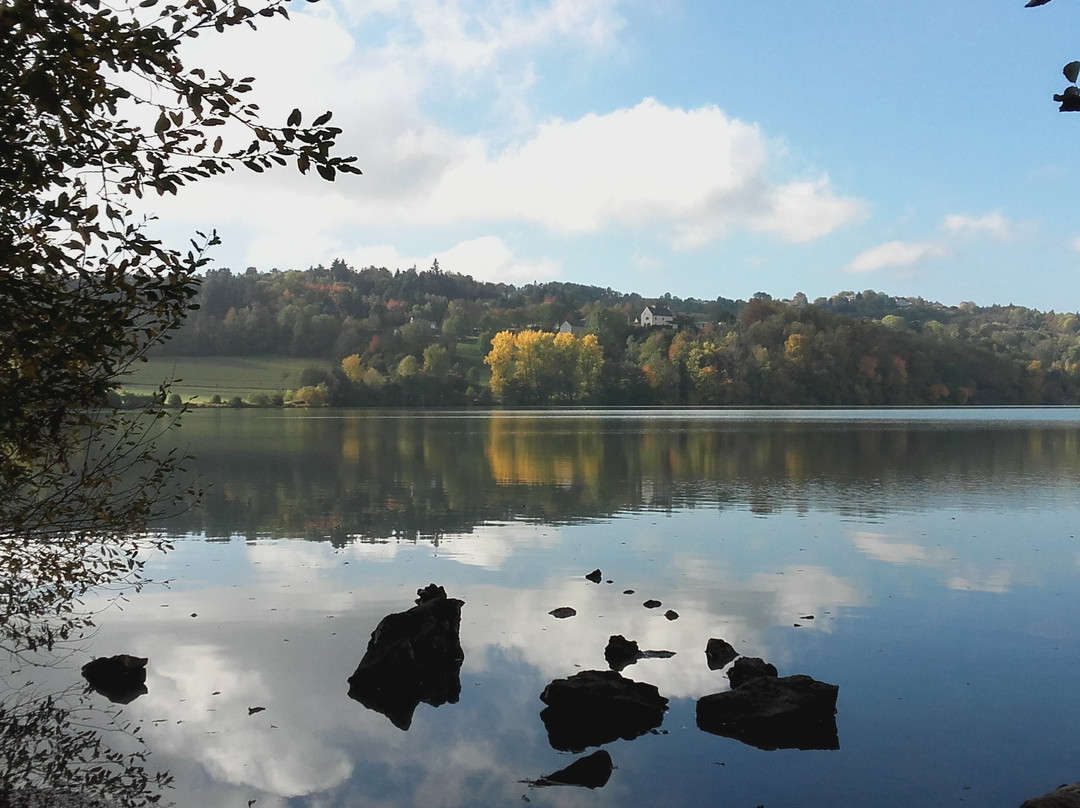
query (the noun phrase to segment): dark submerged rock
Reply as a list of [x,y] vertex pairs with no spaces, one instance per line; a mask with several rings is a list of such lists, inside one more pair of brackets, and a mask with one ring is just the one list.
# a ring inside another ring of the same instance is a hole
[[662,658],[664,659],[674,657],[676,652],[665,650],[647,650],[641,652],[639,658],[646,659],[657,659]]
[[786,749],[817,750],[837,750],[839,746],[835,717],[838,686],[815,680],[808,676],[796,675],[787,677],[757,676],[731,690],[702,697],[697,703],[697,725],[702,731],[735,739],[764,750]]
[[641,652],[636,641],[628,640],[621,635],[612,635],[609,640],[604,652],[605,659],[612,671],[620,671],[629,665],[635,663],[641,656]]
[[534,781],[526,781],[533,786],[574,786],[592,789],[603,787],[608,781],[614,766],[609,753],[605,750],[599,750],[575,761],[565,768]]
[[540,698],[547,706],[540,713],[552,747],[562,751],[579,752],[590,746],[598,746],[620,738],[631,740],[659,726],[662,722],[668,703],[655,686],[630,680],[613,671],[584,671],[571,677],[553,680],[540,694]]
[[738,653],[731,644],[722,639],[716,638],[710,638],[707,643],[705,651],[708,666],[710,670],[717,670],[721,669],[727,665],[738,656]]
[[1051,792],[1028,800],[1022,804],[1020,808],[1080,808],[1080,782],[1071,784],[1063,785]]
[[774,665],[756,657],[742,657],[737,659],[727,675],[733,688],[737,688],[746,682],[759,677],[767,677],[776,678],[779,674]]
[[145,686],[147,658],[137,657],[125,653],[113,656],[96,658],[82,666],[81,671],[90,688],[104,696],[114,703],[126,704],[147,693],[149,689]]
[[613,671],[619,671],[641,659],[669,658],[674,656],[675,652],[664,650],[640,650],[636,641],[628,640],[620,635],[612,635],[609,639],[608,644],[605,649],[605,658]]
[[418,591],[417,605],[404,612],[387,615],[373,631],[364,656],[349,681],[349,696],[369,708],[387,716],[393,724],[403,730],[409,730],[415,709],[421,701],[435,707],[448,703],[456,703],[460,694],[460,670],[464,657],[460,642],[461,600],[447,597],[443,587],[432,584]]

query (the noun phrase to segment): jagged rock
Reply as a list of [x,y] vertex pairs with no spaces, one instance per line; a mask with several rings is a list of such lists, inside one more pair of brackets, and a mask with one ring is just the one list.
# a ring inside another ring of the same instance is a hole
[[631,740],[661,725],[668,703],[655,686],[630,680],[613,671],[584,671],[571,677],[553,680],[540,695],[540,699],[548,706],[539,714],[547,730],[551,746],[558,750],[576,752],[621,738]]
[[1080,782],[1062,786],[1044,795],[1027,800],[1022,804],[1020,808],[1080,808]]
[[838,686],[815,680],[808,676],[796,675],[787,677],[757,676],[728,691],[702,697],[697,703],[697,726],[705,732],[735,739],[764,750],[785,749],[804,749],[831,750],[840,749],[835,718]]
[[605,750],[599,750],[577,760],[565,768],[551,774],[543,776],[535,781],[525,781],[534,786],[576,786],[592,789],[603,787],[608,781],[614,766],[609,753]]
[[722,639],[716,638],[710,638],[707,643],[705,651],[709,670],[718,670],[723,668],[738,656],[738,653],[731,644]]
[[612,671],[620,671],[629,665],[634,663],[642,656],[637,641],[628,640],[621,635],[612,635],[609,640],[604,652],[605,659]]
[[421,701],[435,707],[448,703],[456,703],[460,694],[460,669],[465,656],[459,641],[462,600],[447,597],[443,587],[432,584],[418,591],[417,605],[404,612],[387,615],[373,631],[364,656],[349,681],[349,696],[369,708],[385,715],[401,730],[410,728],[414,711]]
[[584,576],[589,580],[595,583],[599,583],[602,579],[602,571],[598,568]]
[[126,654],[120,654],[110,657],[99,657],[81,667],[81,672],[91,689],[99,693],[115,703],[126,704],[147,693],[148,689],[145,685],[147,659]]
[[779,674],[774,665],[756,657],[742,657],[737,659],[727,675],[733,689],[739,687],[746,682],[759,677],[767,677],[776,678]]
[[664,650],[640,650],[636,641],[628,640],[620,635],[611,635],[605,650],[605,657],[612,671],[619,671],[641,659],[670,658],[674,656],[676,652]]

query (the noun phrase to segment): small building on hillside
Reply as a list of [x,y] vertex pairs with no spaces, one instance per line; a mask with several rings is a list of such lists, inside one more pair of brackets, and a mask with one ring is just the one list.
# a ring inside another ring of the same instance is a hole
[[579,318],[570,313],[559,326],[558,333],[568,333],[574,336],[578,336],[584,333],[585,329],[585,324]]
[[666,307],[655,305],[653,306],[646,306],[639,318],[641,326],[646,327],[665,327],[674,325],[674,314]]

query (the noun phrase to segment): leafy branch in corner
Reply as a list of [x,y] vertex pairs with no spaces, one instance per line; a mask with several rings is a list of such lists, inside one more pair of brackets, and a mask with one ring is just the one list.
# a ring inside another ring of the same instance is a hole
[[[1076,84],[1080,76],[1080,61],[1074,61],[1067,64],[1063,69],[1064,76],[1070,83],[1062,93],[1053,95],[1053,100],[1060,104],[1059,111],[1066,112],[1075,112],[1080,111],[1080,87]],[[1051,0],[1029,0],[1024,7],[1029,8],[1041,6],[1051,2]]]
[[186,461],[183,452],[158,453],[155,442],[172,422],[163,387],[143,412],[119,413],[107,403],[120,378],[181,325],[190,310],[217,234],[198,234],[181,250],[150,237],[133,201],[151,194],[175,194],[185,186],[241,167],[256,172],[288,163],[332,181],[340,174],[359,174],[354,158],[335,153],[340,129],[331,125],[328,111],[306,126],[298,109],[279,127],[263,122],[257,105],[244,100],[254,81],[183,63],[180,46],[189,39],[276,17],[287,18],[287,0],[269,0],[253,9],[235,0],[148,0],[105,3],[100,0],[0,0],[0,218],[0,647],[46,648],[78,636],[90,620],[78,612],[79,599],[95,586],[125,581],[139,583],[146,547],[166,548],[168,543],[145,532],[154,515],[196,492],[179,481]]

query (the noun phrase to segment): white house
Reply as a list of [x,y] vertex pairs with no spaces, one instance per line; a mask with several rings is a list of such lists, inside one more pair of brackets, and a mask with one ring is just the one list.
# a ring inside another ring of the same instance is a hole
[[584,333],[585,329],[584,323],[579,319],[573,315],[568,315],[564,320],[558,329],[559,333],[568,333],[577,336]]
[[674,315],[668,308],[661,306],[646,306],[640,316],[640,324],[645,327],[662,326],[671,326],[674,322]]

